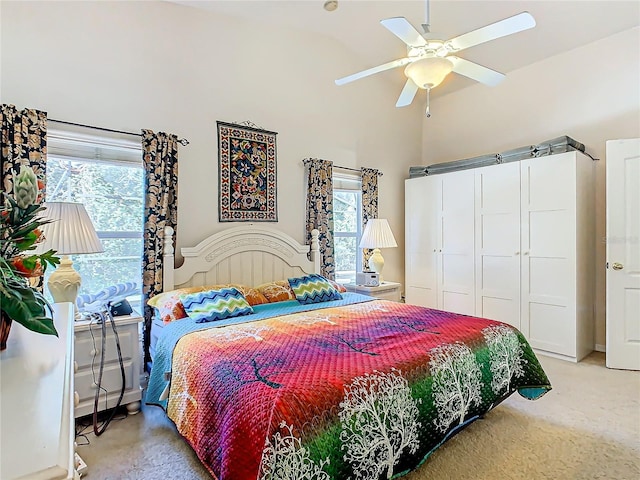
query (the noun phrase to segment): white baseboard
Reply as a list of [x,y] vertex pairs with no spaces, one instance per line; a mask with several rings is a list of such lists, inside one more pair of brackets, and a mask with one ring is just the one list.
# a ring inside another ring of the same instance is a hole
[[606,345],[596,344],[595,347],[595,351],[606,353]]

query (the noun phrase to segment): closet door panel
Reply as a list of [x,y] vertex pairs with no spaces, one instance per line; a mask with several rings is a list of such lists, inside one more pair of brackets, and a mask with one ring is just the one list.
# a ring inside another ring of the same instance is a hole
[[475,173],[476,237],[476,315],[504,322],[520,328],[520,167],[518,162],[477,169]]
[[423,177],[405,181],[405,230],[405,301],[409,303],[438,309],[437,284],[437,265],[438,235],[440,187],[441,181],[439,177]]
[[474,221],[474,174],[473,170],[469,170],[442,175],[440,226],[439,271],[439,308],[453,312],[471,315],[475,314]]
[[533,347],[566,355],[575,355],[576,291],[576,182],[575,153],[568,153],[528,160],[521,163],[522,235],[522,301],[521,318],[524,332]]

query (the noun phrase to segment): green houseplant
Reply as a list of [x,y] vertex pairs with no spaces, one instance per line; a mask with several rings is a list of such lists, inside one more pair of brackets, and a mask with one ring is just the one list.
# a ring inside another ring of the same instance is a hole
[[0,350],[6,349],[6,341],[12,321],[19,323],[28,329],[43,334],[58,335],[53,322],[50,306],[41,292],[31,286],[29,278],[42,276],[48,265],[54,266],[60,263],[53,250],[38,254],[33,251],[43,235],[39,227],[48,222],[38,216],[46,207],[40,205],[41,197],[40,193],[41,185],[31,167],[22,164],[19,174],[14,176],[13,197],[2,190],[0,200]]

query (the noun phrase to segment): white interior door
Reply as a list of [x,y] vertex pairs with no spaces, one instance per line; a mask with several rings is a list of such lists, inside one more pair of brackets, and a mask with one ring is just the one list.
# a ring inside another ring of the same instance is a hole
[[606,141],[606,180],[607,268],[606,281],[607,285],[606,302],[606,363],[609,368],[640,370],[640,139]]
[[520,328],[520,190],[520,161],[492,166],[477,169],[475,173],[476,237],[475,259],[476,263],[476,315],[483,317],[508,323],[515,327]]

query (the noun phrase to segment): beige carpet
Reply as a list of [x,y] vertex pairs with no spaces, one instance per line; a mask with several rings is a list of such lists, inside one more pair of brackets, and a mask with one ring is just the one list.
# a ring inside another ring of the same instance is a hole
[[[577,364],[542,356],[538,356],[555,389],[537,401],[528,401],[515,394],[481,420],[474,423],[439,449],[416,471],[403,478],[407,480],[500,480],[504,479],[523,480],[551,479],[574,480],[602,479],[613,480],[640,480],[640,373],[607,369],[604,365],[604,354],[594,353],[584,361]],[[80,444],[88,440],[90,445],[78,446],[78,452],[88,465],[86,479],[146,479],[150,480],[189,479],[199,480],[211,478],[192,451],[176,432],[173,425],[158,407],[145,407],[140,414],[113,421],[103,435],[96,437],[92,433],[76,439]]]

